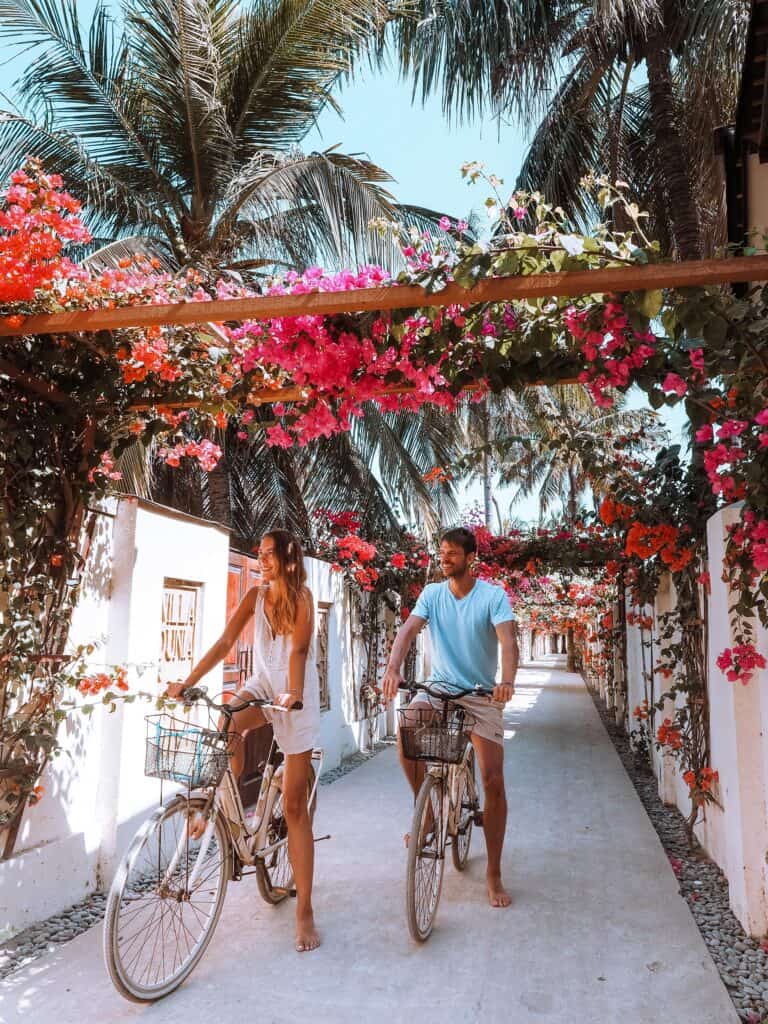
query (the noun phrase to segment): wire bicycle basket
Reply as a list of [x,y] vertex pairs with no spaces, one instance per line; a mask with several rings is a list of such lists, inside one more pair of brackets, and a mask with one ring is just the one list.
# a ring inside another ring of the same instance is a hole
[[226,741],[215,731],[192,724],[185,720],[164,713],[146,717],[145,776],[181,783],[191,788],[217,785],[226,771],[229,758]]
[[413,760],[456,764],[461,762],[468,744],[471,718],[463,708],[453,703],[445,703],[442,708],[420,703],[398,710],[400,734],[403,753],[406,758]]

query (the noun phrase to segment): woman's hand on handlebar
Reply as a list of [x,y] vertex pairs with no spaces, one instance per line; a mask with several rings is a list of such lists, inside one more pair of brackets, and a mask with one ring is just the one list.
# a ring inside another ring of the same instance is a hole
[[301,696],[290,691],[286,691],[274,697],[272,703],[277,706],[290,710],[297,705],[299,710],[303,706]]
[[174,700],[179,700],[182,698],[184,691],[192,685],[188,680],[168,683],[163,695],[168,698]]

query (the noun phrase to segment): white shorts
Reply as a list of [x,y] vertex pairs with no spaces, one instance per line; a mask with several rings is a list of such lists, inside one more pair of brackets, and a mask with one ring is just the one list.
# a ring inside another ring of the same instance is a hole
[[[496,701],[486,696],[472,694],[465,697],[458,698],[455,702],[466,709],[474,720],[471,729],[471,735],[480,737],[503,746],[504,734],[503,717],[504,703]],[[444,706],[442,701],[421,691],[416,696],[408,706],[426,705],[440,709]]]
[[[303,753],[314,748],[317,744],[320,728],[319,699],[313,700],[313,693],[305,693],[304,707],[299,711],[280,711],[270,708],[261,708],[266,719],[272,726],[276,742],[282,752],[286,755]],[[265,674],[250,677],[243,685],[242,689],[258,699],[273,700],[278,694],[285,691],[285,683],[279,691]]]

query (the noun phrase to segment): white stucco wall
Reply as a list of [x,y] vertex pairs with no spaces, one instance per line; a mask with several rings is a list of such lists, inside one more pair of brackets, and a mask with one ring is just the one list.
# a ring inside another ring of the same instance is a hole
[[[708,671],[711,765],[719,774],[719,784],[712,790],[719,804],[707,804],[695,832],[698,840],[728,878],[730,906],[748,933],[760,937],[768,932],[768,695],[768,671],[756,672],[748,685],[729,683],[715,662],[721,652],[734,643],[728,612],[730,596],[721,578],[727,524],[738,518],[738,510],[732,507],[715,514],[708,523],[708,542],[711,591],[708,601]],[[672,754],[653,750],[653,764],[662,800],[677,807],[687,816],[690,810],[688,791]],[[642,682],[639,672],[639,630],[628,627],[628,684],[632,709],[642,698]],[[674,607],[675,594],[667,576],[656,598],[655,617]],[[755,631],[758,650],[768,659],[768,633],[758,626]],[[673,708],[670,701],[662,712],[656,714],[656,729],[665,716],[672,717]],[[666,680],[657,680],[656,697],[666,688]]]
[[758,245],[761,235],[768,231],[768,163],[761,163],[759,155],[755,153],[747,156],[746,164],[748,210],[748,221],[750,229],[755,229],[758,233]]
[[[89,718],[74,712],[61,727],[64,752],[45,770],[43,800],[26,811],[13,856],[0,864],[0,939],[69,906],[97,888],[108,887],[118,861],[147,812],[159,799],[159,782],[144,776],[145,716],[154,710],[149,702],[137,701],[110,714],[100,705]],[[121,664],[129,667],[131,690],[157,695],[164,581],[178,580],[199,585],[195,659],[219,637],[225,624],[229,550],[228,532],[223,528],[134,498],[111,500],[99,520],[70,634],[70,646],[91,642],[99,645],[91,660],[94,671]],[[325,752],[324,770],[336,768],[342,759],[393,730],[393,713],[378,715],[373,722],[353,720],[351,693],[361,680],[365,662],[362,644],[351,636],[348,594],[339,575],[325,562],[307,558],[308,581],[316,602],[326,602],[329,606],[328,673],[330,708],[321,715],[320,744]],[[222,689],[221,665],[204,680],[212,694]]]
[[[143,775],[145,716],[152,708],[147,702],[138,701],[111,714],[99,705],[90,718],[74,711],[62,725],[63,753],[50,764],[42,780],[45,790],[42,801],[26,810],[12,858],[0,864],[0,936],[65,908],[110,879],[118,856],[132,836],[139,821],[158,798],[158,785]],[[130,498],[109,502],[98,523],[70,633],[70,648],[92,641],[98,646],[89,663],[96,672],[117,665],[128,665],[132,691],[143,690],[156,695],[163,584],[167,577],[200,583],[202,602],[198,618],[197,653],[219,636],[224,623],[226,601],[228,534],[224,529]]]

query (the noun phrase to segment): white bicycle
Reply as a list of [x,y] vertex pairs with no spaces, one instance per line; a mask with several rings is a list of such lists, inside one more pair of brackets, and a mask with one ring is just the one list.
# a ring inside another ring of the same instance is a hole
[[[210,700],[202,686],[185,691],[185,704],[201,701],[224,718],[223,730],[206,729],[165,713],[147,717],[145,775],[186,785],[186,790],[170,797],[141,825],[118,869],[108,898],[104,930],[104,955],[109,974],[118,991],[130,1001],[151,1002],[170,994],[188,977],[205,952],[218,923],[228,882],[255,873],[260,893],[267,903],[275,905],[295,894],[287,847],[287,827],[283,810],[283,758],[273,740],[265,765],[254,816],[247,821],[237,785],[230,768],[227,745],[233,709]],[[323,751],[314,749],[307,798],[311,816],[315,813],[317,781],[322,768]],[[190,836],[189,822],[200,816],[206,823],[202,836]],[[255,698],[237,707],[272,707],[291,713],[271,702]]]
[[[461,872],[467,866],[473,826],[484,823],[476,785],[474,750],[468,739],[474,721],[473,716],[445,693],[444,683],[403,683],[399,689],[412,693],[422,691],[435,699],[436,705],[418,704],[399,708],[399,729],[403,755],[410,760],[426,762],[426,772],[415,801],[406,868],[406,915],[410,934],[416,941],[425,942],[432,933],[439,903],[444,872],[446,849],[450,845],[454,867]],[[469,693],[487,695],[483,688],[477,687]]]

